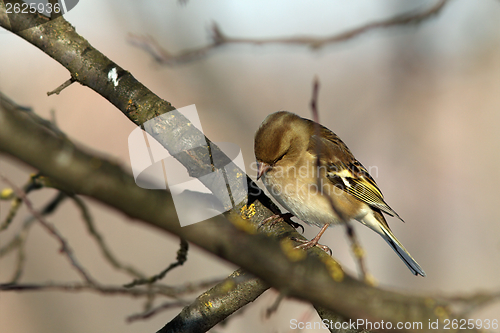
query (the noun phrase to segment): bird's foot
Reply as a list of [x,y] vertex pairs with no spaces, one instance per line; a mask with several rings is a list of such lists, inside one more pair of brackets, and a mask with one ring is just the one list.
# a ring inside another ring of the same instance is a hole
[[302,232],[304,232],[304,227],[300,224],[293,221],[290,219],[295,216],[294,215],[290,213],[286,213],[282,214],[276,214],[272,216],[267,218],[263,221],[260,223],[259,228],[268,223],[272,226],[278,222],[283,221],[290,225],[291,226],[296,229],[300,227],[301,229],[302,227]]
[[295,248],[300,249],[306,250],[316,246],[318,247],[330,255],[332,255],[332,251],[329,247],[325,245],[319,244],[317,239],[310,240],[310,241],[299,239],[292,237],[291,239],[302,244],[295,247]]

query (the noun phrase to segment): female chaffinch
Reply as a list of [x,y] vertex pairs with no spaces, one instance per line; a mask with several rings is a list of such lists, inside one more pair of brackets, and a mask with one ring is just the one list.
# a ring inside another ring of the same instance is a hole
[[376,232],[386,241],[415,275],[426,276],[425,272],[393,234],[382,213],[397,217],[402,220],[396,212],[387,205],[375,181],[336,134],[325,127],[286,111],[280,111],[270,115],[265,119],[256,133],[254,149],[258,167],[257,179],[261,179],[272,196],[285,208],[294,215],[305,222],[323,228],[314,239],[297,247],[305,249],[318,245],[320,237],[328,227],[348,220],[355,219]]

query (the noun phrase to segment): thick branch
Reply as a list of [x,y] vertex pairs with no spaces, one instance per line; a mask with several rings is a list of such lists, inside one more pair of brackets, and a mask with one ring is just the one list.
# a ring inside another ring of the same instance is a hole
[[[233,297],[239,299],[242,307],[247,304],[249,300],[254,301],[258,296],[255,292],[257,289],[261,293],[268,289],[268,286],[260,279],[253,277],[241,270],[237,270],[224,281],[198,297],[195,302],[185,308],[171,321],[157,333],[205,332],[209,329],[234,312],[234,307],[225,305],[233,303]],[[216,309],[216,313],[214,314],[211,308]]]

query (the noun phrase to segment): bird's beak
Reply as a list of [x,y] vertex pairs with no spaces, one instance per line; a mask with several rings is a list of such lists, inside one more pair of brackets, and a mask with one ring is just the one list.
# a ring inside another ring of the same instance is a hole
[[263,162],[257,162],[257,168],[258,166],[257,175],[257,180],[258,180],[264,175],[266,171],[268,171],[271,167],[270,165]]

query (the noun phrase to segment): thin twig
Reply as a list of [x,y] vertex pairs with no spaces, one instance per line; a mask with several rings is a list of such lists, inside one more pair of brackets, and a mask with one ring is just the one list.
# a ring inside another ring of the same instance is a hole
[[[3,222],[0,223],[0,232],[7,229],[12,222],[17,213],[21,206],[22,200],[16,196],[14,191],[10,188],[6,188],[1,191],[0,200],[12,200],[11,205],[9,212]],[[27,183],[23,186],[23,190],[26,194],[32,191],[32,190],[41,188],[40,184],[37,182],[38,174],[34,174],[30,176],[30,177]]]
[[[225,278],[215,278],[210,280],[205,280],[197,282],[188,282],[182,285],[175,287],[169,287],[169,289],[173,295],[181,296],[181,295],[194,293],[199,291],[208,289],[221,282],[225,280]],[[157,286],[159,284],[154,284]]]
[[[366,267],[364,261],[364,252],[358,240],[357,236],[349,218],[338,208],[337,204],[330,195],[323,195],[328,201],[333,211],[345,225],[347,234],[351,242],[353,252],[357,261],[359,267],[361,279],[368,282],[367,276],[368,278]],[[318,107],[319,80],[316,76],[314,79],[312,95],[310,105],[313,116],[313,119],[315,123],[314,130],[315,128],[315,135],[319,138],[321,137]],[[322,167],[320,159],[322,146],[319,143],[316,147],[316,151],[317,189],[324,193],[323,189],[324,185],[321,180],[320,172]]]
[[148,278],[142,279],[137,279],[128,284],[124,285],[125,287],[130,288],[138,285],[147,284],[151,284],[163,278],[168,272],[176,267],[183,265],[187,259],[188,243],[187,241],[181,238],[180,241],[180,247],[178,251],[177,250],[177,255],[176,262],[172,263],[168,267],[158,274]]
[[43,283],[7,284],[0,284],[0,290],[5,291],[65,291],[74,292],[91,291],[103,294],[118,295],[127,295],[133,297],[143,297],[153,293],[170,297],[170,293],[159,288],[155,289],[141,288],[128,289],[121,286],[107,286],[84,283],[70,283],[48,282]]
[[422,11],[413,11],[406,13],[400,14],[388,19],[372,22],[344,32],[325,37],[304,36],[300,37],[278,38],[259,39],[231,37],[224,35],[218,26],[215,22],[210,29],[211,41],[208,45],[202,47],[185,50],[175,55],[162,48],[155,39],[150,36],[139,36],[130,34],[128,39],[131,44],[149,53],[158,63],[171,66],[202,58],[215,49],[227,44],[249,44],[258,45],[271,44],[302,45],[310,47],[312,49],[318,49],[328,45],[347,41],[373,30],[398,26],[420,23],[435,16],[440,13],[445,6],[450,0],[440,0],[427,9]]
[[358,264],[361,279],[368,283],[372,284],[374,283],[373,279],[367,272],[366,266],[364,260],[364,251],[360,244],[356,233],[350,221],[347,223],[345,223],[346,231],[351,243],[351,248],[354,255]]
[[59,95],[60,92],[69,86],[76,81],[74,78],[70,78],[58,87],[52,91],[48,92],[47,91],[47,96],[49,96],[55,94]]
[[16,268],[14,272],[13,276],[11,279],[11,283],[15,283],[20,280],[21,277],[23,272],[26,256],[26,250],[25,246],[28,232],[29,229],[23,229],[23,230],[20,234],[18,249],[18,252],[16,264]]
[[266,309],[266,318],[269,318],[272,314],[276,312],[285,296],[286,295],[282,292],[279,292],[279,293],[272,305]]
[[[14,250],[17,249],[18,252],[17,257],[16,267],[12,278],[9,283],[15,283],[21,278],[23,271],[25,260],[26,255],[25,246],[27,237],[35,219],[33,216],[29,216],[24,222],[22,227],[8,243],[4,246],[0,248],[0,258],[4,256]],[[66,197],[60,192],[42,209],[41,214],[45,216],[53,212],[58,205]]]
[[35,122],[41,125],[51,131],[56,135],[61,138],[67,138],[66,134],[58,128],[56,124],[49,120],[44,119],[37,114],[29,107],[25,107],[18,104],[14,102],[0,91],[0,102],[10,108],[14,110],[22,112],[27,115]]
[[26,223],[23,227],[5,246],[0,248],[0,258],[17,249],[18,253],[17,254],[16,266],[12,278],[10,279],[10,283],[16,283],[21,278],[23,271],[26,255],[25,246],[27,237],[31,223]]
[[[21,277],[23,272],[26,255],[26,250],[25,246],[28,234],[35,218],[31,215],[24,223],[23,227],[17,236],[19,236],[18,257],[16,268],[13,278],[11,281],[13,283],[17,282]],[[54,212],[61,202],[63,202],[66,196],[63,192],[59,191],[55,197],[41,210],[41,215],[46,216]]]
[[30,212],[50,234],[56,238],[59,242],[61,246],[60,251],[66,255],[72,265],[87,283],[95,286],[96,283],[80,264],[76,258],[72,250],[67,242],[55,227],[51,224],[46,221],[40,212],[37,211],[33,206],[31,202],[27,197],[25,192],[18,187],[2,174],[0,172],[0,178],[11,187],[19,198],[23,201]]
[[122,263],[117,259],[108,246],[100,232],[98,231],[88,208],[84,201],[79,197],[74,194],[71,198],[77,206],[81,213],[86,226],[89,233],[94,238],[104,257],[115,269],[123,271],[132,276],[138,278],[143,278],[146,276],[131,265],[127,265]]
[[186,283],[182,285],[172,287],[159,284],[149,285],[147,287],[127,288],[122,286],[108,285],[91,285],[87,283],[77,282],[72,283],[60,282],[26,283],[22,284],[10,283],[6,283],[0,284],[0,291],[72,291],[77,292],[92,291],[104,294],[128,295],[134,297],[143,297],[153,294],[157,296],[172,297],[177,298],[181,296],[199,292],[224,280],[222,277],[217,279]]
[[8,213],[3,222],[0,223],[0,232],[7,229],[10,225],[14,219],[18,211],[21,206],[22,201],[18,198],[17,197],[11,200],[11,206]]
[[18,247],[20,245],[21,241],[19,234],[19,233],[14,237],[6,244],[2,247],[0,247],[0,258],[8,254]]
[[[316,75],[313,84],[312,98],[310,104],[311,111],[313,115],[315,136],[319,139],[321,137],[320,128],[320,124],[318,108],[319,81]],[[325,184],[321,180],[320,174],[321,168],[321,143],[316,146],[316,156],[317,188],[324,194],[323,188]],[[334,213],[344,222],[348,223],[348,219],[342,211],[338,207],[330,195],[325,195],[325,197],[328,201]],[[318,140],[318,144],[322,141]],[[329,191],[326,192],[329,193]]]
[[173,308],[181,307],[189,305],[191,303],[188,301],[183,300],[180,300],[176,301],[171,301],[163,303],[160,305],[156,307],[150,309],[141,313],[135,314],[128,316],[126,320],[130,323],[135,321],[148,319],[149,318],[157,314],[162,311]]

